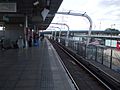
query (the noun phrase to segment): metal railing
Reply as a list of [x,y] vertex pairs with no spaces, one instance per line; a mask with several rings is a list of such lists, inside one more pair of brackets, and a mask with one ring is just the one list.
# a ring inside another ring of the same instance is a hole
[[[87,45],[84,43],[78,40],[75,40],[71,38],[69,38],[68,42],[68,46],[66,46],[82,57],[88,60],[95,61],[101,64],[107,66],[105,67],[109,67],[109,68],[114,70],[118,72],[120,72],[120,51],[115,48],[111,48],[103,45]],[[65,37],[61,37],[63,38],[60,38],[60,43],[65,46],[65,39],[66,41]],[[112,56],[111,53],[111,49],[112,51]]]

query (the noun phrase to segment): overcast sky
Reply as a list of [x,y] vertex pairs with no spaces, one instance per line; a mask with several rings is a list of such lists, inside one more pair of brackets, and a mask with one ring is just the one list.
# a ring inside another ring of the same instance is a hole
[[[72,12],[81,13],[82,13],[86,12],[91,18],[93,22],[93,30],[104,30],[104,29],[112,27],[113,28],[120,29],[120,0],[63,0],[63,1],[59,9],[59,11],[67,11],[72,10]],[[54,19],[53,22],[59,22],[68,24],[70,28],[70,30],[88,30],[89,26],[89,23],[87,19],[82,17],[74,16],[59,15],[57,14]],[[66,27],[62,27],[63,29]],[[116,25],[113,25],[114,24]]]

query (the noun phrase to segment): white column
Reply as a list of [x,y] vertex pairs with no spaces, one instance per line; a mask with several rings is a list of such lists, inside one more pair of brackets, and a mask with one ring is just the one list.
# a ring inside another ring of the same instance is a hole
[[25,19],[25,48],[29,47],[28,46],[27,33],[29,32],[27,31],[28,25],[28,16],[26,16]]

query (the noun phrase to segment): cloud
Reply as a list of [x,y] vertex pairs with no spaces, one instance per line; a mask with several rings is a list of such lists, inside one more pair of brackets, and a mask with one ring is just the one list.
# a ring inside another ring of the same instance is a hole
[[120,8],[118,9],[110,10],[104,14],[107,16],[111,16],[116,17],[114,19],[118,20],[119,19],[120,21],[120,11],[119,13],[120,9]]
[[101,0],[99,5],[104,7],[111,6],[120,6],[120,1],[118,0]]
[[[97,27],[93,29],[99,29],[100,23],[101,22],[102,24],[101,29],[105,29],[106,28],[111,26],[109,25],[116,23],[114,24],[119,24],[120,22],[120,0],[92,0],[94,1],[90,0],[75,0],[77,1],[71,0],[63,0],[63,6],[62,4],[59,10],[59,11],[74,10],[71,12],[82,13],[87,12],[87,14],[91,17],[93,22],[96,26]],[[87,28],[88,29],[89,24],[87,20],[82,20],[85,18],[75,17],[69,17],[68,15],[69,18],[62,19],[61,17],[59,18],[54,19],[53,21],[56,22],[60,22],[67,23],[70,27],[70,29],[81,29],[85,28],[85,29]],[[78,19],[75,19],[76,18]]]
[[120,11],[119,13],[120,9],[120,0],[100,0],[99,3],[99,8],[101,8],[103,17],[102,19],[104,20],[108,19],[113,20],[118,20],[116,21],[120,20]]

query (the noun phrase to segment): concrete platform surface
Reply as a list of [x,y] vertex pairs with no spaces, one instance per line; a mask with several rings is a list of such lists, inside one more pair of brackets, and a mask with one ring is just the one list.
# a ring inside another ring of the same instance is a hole
[[60,59],[53,47],[47,39],[43,40],[45,41],[40,42],[40,46],[38,47],[34,47],[26,49],[17,49],[4,51],[0,53],[0,90],[75,90],[74,86],[66,73],[59,59]]

